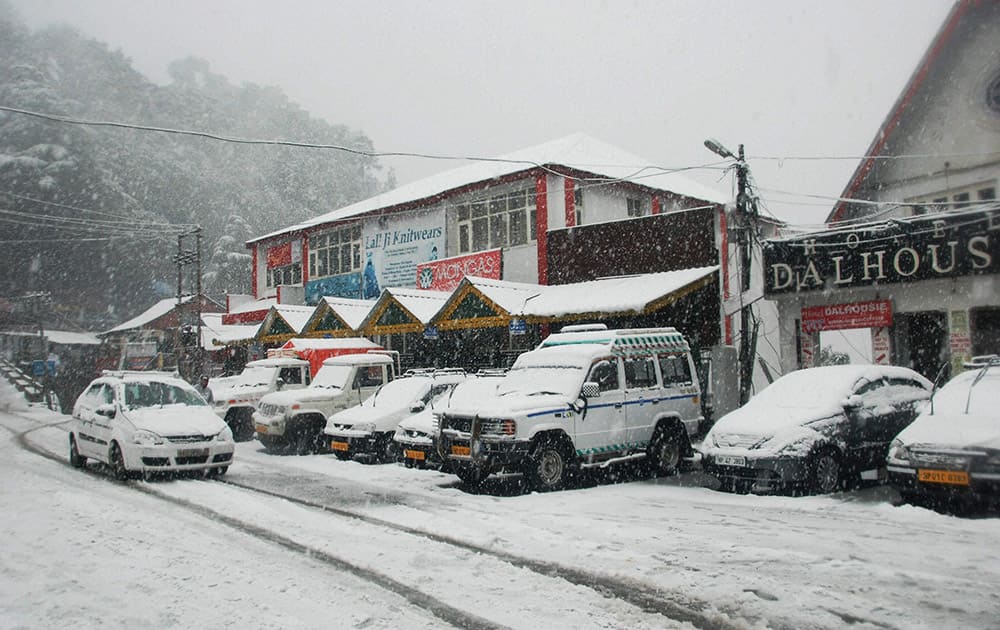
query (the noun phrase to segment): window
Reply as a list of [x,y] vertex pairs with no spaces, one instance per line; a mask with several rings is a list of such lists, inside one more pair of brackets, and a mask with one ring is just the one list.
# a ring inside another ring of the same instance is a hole
[[457,207],[458,235],[460,253],[476,252],[492,248],[499,248],[526,244],[536,238],[535,220],[536,214],[534,192],[528,188],[490,197],[488,200],[462,204]]
[[361,270],[362,228],[360,222],[326,232],[310,236],[309,243],[309,270],[310,278],[318,278],[355,272]]
[[627,212],[627,216],[632,217],[640,217],[646,214],[643,200],[639,198],[626,198]]
[[996,198],[996,188],[983,182],[965,189],[951,190],[909,200],[913,215],[921,215],[930,212],[937,212],[970,207],[976,204],[993,202]]
[[657,382],[654,364],[652,358],[648,357],[643,357],[639,358],[629,358],[624,360],[625,381],[627,389],[644,388],[652,387],[656,386]]
[[583,205],[583,190],[578,186],[574,188],[574,202],[575,224],[576,226],[582,225],[584,220]]
[[382,366],[360,366],[352,388],[359,388],[376,387],[381,385],[385,382],[383,377],[384,373]]
[[965,192],[954,195],[953,199],[954,203],[954,208],[958,209],[968,207],[970,199],[970,192]]
[[985,187],[987,188],[982,188],[977,191],[978,200],[983,201],[992,201],[996,199],[996,191],[994,187]]
[[597,382],[600,392],[610,391],[619,389],[619,379],[618,375],[617,362],[613,360],[601,360],[593,365],[591,369],[590,374],[586,380],[590,382]]
[[658,360],[663,381],[665,386],[676,385],[688,385],[692,383],[690,366],[686,355],[676,354],[663,354],[658,356]]
[[297,367],[287,367],[279,369],[279,378],[286,384],[303,384],[302,375],[302,369]]
[[267,270],[266,283],[266,287],[275,287],[279,285],[287,285],[300,284],[302,281],[302,267],[300,263],[292,264]]

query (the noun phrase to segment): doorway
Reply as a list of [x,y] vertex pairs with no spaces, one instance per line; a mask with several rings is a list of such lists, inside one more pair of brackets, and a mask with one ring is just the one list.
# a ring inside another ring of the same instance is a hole
[[934,380],[941,368],[947,364],[947,314],[938,310],[913,313],[898,313],[894,315],[893,330],[894,343],[893,364],[911,368],[927,378]]

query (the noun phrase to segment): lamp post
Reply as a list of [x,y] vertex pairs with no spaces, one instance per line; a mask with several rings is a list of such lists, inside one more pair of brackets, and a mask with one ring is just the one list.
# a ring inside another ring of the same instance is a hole
[[[751,248],[751,231],[756,229],[756,211],[749,194],[748,171],[743,144],[738,145],[738,153],[734,154],[717,140],[711,138],[704,141],[706,148],[723,158],[735,160],[737,183],[736,212],[738,223],[736,228],[738,250],[740,254],[740,278],[739,289],[741,297],[750,287],[752,253]],[[749,400],[756,341],[756,330],[751,334],[750,325],[753,318],[749,305],[743,305],[740,311],[740,342],[738,358],[739,372],[740,405],[745,404]]]

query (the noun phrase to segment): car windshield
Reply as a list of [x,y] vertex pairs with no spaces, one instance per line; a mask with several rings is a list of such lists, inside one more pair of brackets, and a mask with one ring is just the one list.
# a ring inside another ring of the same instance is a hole
[[352,372],[352,366],[346,365],[324,365],[318,372],[312,383],[312,387],[318,387],[344,389],[348,379]]
[[206,402],[194,391],[173,384],[156,381],[135,381],[125,383],[124,388],[125,394],[124,398],[126,407],[133,409],[171,405],[205,406]]
[[407,407],[417,400],[422,398],[429,389],[432,383],[431,379],[425,378],[402,378],[390,382],[381,387],[377,391],[364,401],[363,406],[370,407],[381,407],[392,408]]
[[515,365],[503,379],[496,389],[496,393],[501,396],[516,393],[525,395],[558,394],[569,396],[576,396],[580,391],[584,376],[584,368],[579,365],[552,363],[554,364],[533,364]]
[[247,366],[244,370],[236,379],[233,385],[234,387],[245,386],[249,387],[261,385],[266,385],[270,383],[276,368],[272,367],[254,366]]
[[1000,367],[991,367],[976,383],[976,378],[982,370],[976,370],[965,372],[955,377],[935,393],[933,409],[935,415],[965,413],[967,404],[969,414],[978,415],[989,415],[998,418],[996,422],[1000,423],[1000,416],[996,416],[996,411],[1000,406]]

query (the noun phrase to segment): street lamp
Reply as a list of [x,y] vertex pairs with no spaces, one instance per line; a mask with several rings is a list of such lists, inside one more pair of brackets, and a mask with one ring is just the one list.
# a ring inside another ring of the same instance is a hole
[[[751,232],[756,230],[756,218],[748,191],[748,167],[746,163],[743,144],[738,145],[738,154],[734,154],[716,139],[710,138],[703,141],[706,148],[723,158],[737,160],[735,164],[737,179],[736,213],[739,220],[736,230],[740,264],[740,288],[741,305],[743,295],[750,287],[750,276],[752,256],[751,247]],[[740,405],[745,404],[749,399],[756,343],[756,329],[751,339],[750,324],[753,318],[749,305],[742,305],[740,319],[739,373]]]

